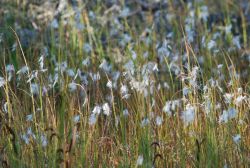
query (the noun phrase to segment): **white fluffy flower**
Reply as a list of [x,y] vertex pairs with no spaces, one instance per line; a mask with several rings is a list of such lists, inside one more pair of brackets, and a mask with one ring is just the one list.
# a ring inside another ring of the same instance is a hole
[[83,47],[83,50],[88,53],[90,53],[92,51],[92,47],[89,43],[85,43]]
[[55,71],[58,71],[56,72],[61,71],[61,73],[66,71],[66,70],[68,66],[67,62],[65,61],[64,61],[59,64],[58,62],[56,65]]
[[181,117],[185,125],[187,125],[192,122],[194,121],[195,117],[195,107],[191,106],[192,105],[187,105],[186,110],[183,112]]
[[170,103],[172,103],[171,106],[171,110],[174,111],[178,108],[176,107],[180,107],[180,100],[176,99],[178,100],[174,100]]
[[216,47],[216,42],[214,40],[210,40],[207,45],[207,48],[210,50],[215,47]]
[[3,109],[3,112],[8,113],[8,102],[5,102],[2,109]]
[[41,55],[38,61],[40,69],[41,70],[45,69],[44,68],[44,55]]
[[92,111],[93,114],[98,115],[101,113],[101,108],[98,104],[97,107],[96,105]]
[[125,116],[125,117],[129,115],[128,109],[124,109],[123,112],[123,116]]
[[135,60],[137,57],[137,55],[135,51],[131,50],[132,59]]
[[36,95],[38,95],[40,91],[38,84],[34,83],[31,83],[30,88],[31,86],[31,94]]
[[76,123],[80,121],[80,115],[76,115],[75,117],[74,115],[73,121]]
[[225,102],[229,104],[230,102],[231,104],[232,99],[234,96],[234,94],[230,93],[226,93],[222,96],[224,96]]
[[10,64],[9,63],[6,67],[6,72],[11,72],[15,71],[14,65]]
[[120,89],[120,92],[122,96],[123,99],[128,99],[130,96],[130,94],[128,94],[128,89],[127,85],[123,85],[123,83]]
[[229,24],[225,26],[224,29],[226,34],[227,34],[231,33],[232,25],[233,24]]
[[94,74],[93,73],[89,73],[90,76],[94,83],[95,82],[97,81],[100,80],[101,76],[100,78],[100,73],[98,72]]
[[58,23],[57,19],[53,19],[53,21],[52,21],[50,26],[55,29],[57,29],[59,27],[59,23]]
[[26,143],[24,144],[29,144],[30,139],[28,138],[30,137],[25,134],[23,134],[22,136],[21,134],[21,139]]
[[33,79],[37,79],[38,77],[38,72],[39,71],[35,70],[34,71],[33,70],[29,76],[29,80],[28,78],[27,83],[30,83]]
[[240,134],[236,134],[238,135],[233,136],[233,141],[237,144],[239,144],[241,139],[241,135]]
[[156,120],[156,125],[158,126],[162,125],[163,121],[163,118],[161,116],[157,116],[155,122]]
[[4,78],[2,77],[0,77],[0,88],[5,85],[6,82]]
[[163,112],[168,113],[166,114],[171,115],[171,101],[167,101],[163,108]]
[[127,17],[130,13],[130,8],[126,7],[124,9],[120,11],[120,16],[123,17]]
[[190,93],[190,89],[188,87],[184,87],[182,90],[184,96],[186,96]]
[[124,69],[128,72],[129,72],[133,75],[135,71],[135,66],[133,61],[131,60],[130,60],[124,65]]
[[209,17],[208,7],[206,6],[201,6],[200,9],[199,18],[205,20],[203,21],[207,21],[208,15]]
[[234,102],[238,107],[246,98],[246,96],[243,96],[242,95],[238,96],[235,100]]
[[109,116],[111,112],[110,109],[109,105],[107,104],[109,103],[104,103],[102,107],[103,110],[103,114]]
[[105,71],[106,72],[107,72],[111,71],[112,67],[111,64],[110,64],[105,60],[107,59],[103,59],[101,65],[100,63],[99,68]]
[[219,118],[219,123],[225,122],[225,123],[229,121],[231,119],[235,118],[237,114],[237,113],[236,109],[232,108],[231,108],[227,110],[228,111],[224,110],[223,113]]
[[143,159],[144,161],[143,156],[144,155],[139,155],[137,161],[137,166],[141,166],[143,163]]
[[128,93],[128,89],[126,85],[122,85],[120,91],[122,95],[124,95]]
[[17,71],[17,75],[20,75],[18,74],[22,75],[28,73],[29,69],[29,67],[28,66],[24,66],[19,70]]
[[82,65],[85,66],[91,65],[90,64],[90,58],[88,57],[82,61]]
[[46,147],[48,143],[47,139],[45,135],[41,135],[40,139],[41,137],[41,142],[43,147]]
[[109,79],[106,85],[109,89],[112,89],[113,85],[112,81],[110,80]]
[[238,48],[236,49],[241,49],[240,38],[240,36],[237,36],[233,37],[233,42],[232,40],[233,44]]
[[90,125],[94,125],[96,123],[97,119],[96,115],[92,113],[89,118],[89,123]]
[[66,71],[68,76],[73,77],[75,76],[75,73],[73,69],[69,69]]
[[70,84],[69,82],[68,88],[70,92],[74,92],[77,88],[77,84],[75,82],[71,82]]
[[26,121],[32,121],[33,120],[33,116],[34,115],[30,114],[26,116]]

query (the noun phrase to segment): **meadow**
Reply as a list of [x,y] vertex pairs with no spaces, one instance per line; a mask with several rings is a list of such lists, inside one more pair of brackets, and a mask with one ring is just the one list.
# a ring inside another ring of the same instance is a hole
[[237,167],[250,167],[250,2],[246,0],[61,0],[57,1],[53,0],[0,0],[0,167],[7,168],[18,167],[22,168],[35,167],[47,168],[58,167],[119,167],[124,168],[137,167],[154,168],[177,167],[221,167],[226,168]]

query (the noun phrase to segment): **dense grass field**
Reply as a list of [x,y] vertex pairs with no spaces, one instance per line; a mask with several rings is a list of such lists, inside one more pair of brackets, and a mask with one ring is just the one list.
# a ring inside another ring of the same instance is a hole
[[50,1],[0,0],[0,167],[8,168],[17,167],[27,168],[32,167],[50,168],[55,167],[127,167],[163,168],[168,167],[222,167],[226,168],[237,167],[250,167],[250,3],[246,0],[72,0]]

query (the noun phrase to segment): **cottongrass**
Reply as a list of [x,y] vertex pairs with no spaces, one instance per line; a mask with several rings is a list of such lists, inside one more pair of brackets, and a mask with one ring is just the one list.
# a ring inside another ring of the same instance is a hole
[[[23,54],[18,53],[22,46],[13,40],[13,52],[0,48],[1,53],[5,53],[4,60],[0,60],[2,67],[0,79],[0,129],[3,137],[0,141],[0,149],[1,161],[12,167],[37,167],[41,166],[48,167],[169,167],[222,167],[243,167],[249,165],[249,105],[249,56],[243,57],[238,57],[246,47],[244,43],[248,43],[243,34],[234,36],[234,23],[225,23],[225,27],[215,24],[209,28],[212,9],[203,0],[194,4],[190,2],[183,8],[171,4],[171,10],[151,11],[154,13],[153,22],[149,25],[137,19],[137,11],[130,16],[133,10],[126,2],[124,7],[112,6],[107,10],[103,4],[96,10],[92,1],[86,9],[91,11],[76,12],[77,16],[68,21],[66,15],[63,21],[54,18],[50,24],[51,38],[49,44],[42,40],[36,45],[25,49]],[[146,19],[147,12],[138,11],[146,21],[151,19]],[[163,30],[159,27],[166,22],[167,26]],[[149,8],[146,3],[142,11]],[[71,25],[74,20],[78,22]]]

